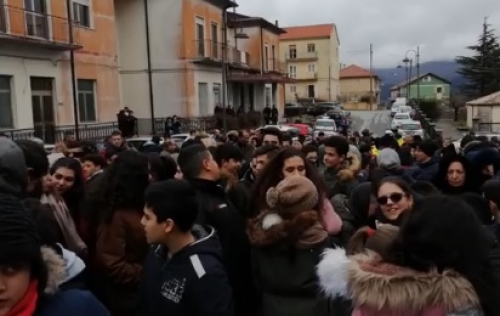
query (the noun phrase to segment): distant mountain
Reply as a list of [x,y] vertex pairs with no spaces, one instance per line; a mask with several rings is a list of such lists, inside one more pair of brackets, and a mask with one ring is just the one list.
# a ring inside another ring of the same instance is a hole
[[[451,82],[453,89],[457,89],[466,81],[463,77],[457,73],[459,66],[455,61],[431,61],[420,64],[420,74],[431,72]],[[390,97],[390,89],[391,87],[404,81],[406,77],[406,73],[404,68],[382,68],[378,69],[374,69],[374,71],[382,81],[381,94],[381,100],[385,100]],[[416,76],[416,67],[413,67],[412,72],[412,76]]]

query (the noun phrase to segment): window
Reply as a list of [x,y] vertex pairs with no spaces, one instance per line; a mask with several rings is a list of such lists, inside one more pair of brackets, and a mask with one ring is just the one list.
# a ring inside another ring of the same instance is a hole
[[79,117],[79,122],[94,122],[97,120],[96,115],[96,109],[95,86],[95,81],[93,80],[78,79],[77,85],[78,87],[78,95]]
[[307,44],[307,52],[310,53],[315,52],[315,44]]
[[312,73],[316,72],[316,65],[314,64],[308,64],[308,72]]
[[7,76],[0,76],[0,113],[3,113],[0,116],[0,128],[13,128],[12,113],[12,108],[11,85],[11,77]]
[[3,0],[0,0],[0,32],[6,32],[7,30],[7,14],[5,6],[3,4]]
[[315,98],[315,86],[313,85],[308,85],[307,89],[308,93],[308,97],[311,98]]
[[218,26],[216,23],[212,23],[211,26],[211,37],[212,41],[211,43],[212,47],[211,52],[212,50],[212,55],[211,57],[218,59],[219,59],[219,55],[218,44],[219,46],[218,39]]
[[265,44],[264,55],[265,56],[264,59],[265,61],[264,66],[264,70],[269,70],[269,47],[267,43]]
[[196,20],[196,26],[195,30],[196,34],[195,35],[197,46],[197,51],[198,57],[205,57],[205,48],[204,19],[202,18],[197,17]]
[[73,0],[73,9],[72,13],[73,15],[72,17],[75,24],[86,27],[91,27],[91,17],[90,0]]
[[266,87],[265,90],[266,102],[266,106],[271,106],[272,100],[272,89],[270,87]]
[[297,69],[296,66],[290,65],[289,68],[289,77],[292,78],[296,78]]
[[439,86],[439,87],[436,88],[436,93],[442,93],[443,92],[443,88]]
[[43,38],[48,39],[49,33],[47,11],[45,0],[24,0],[25,16],[25,21],[27,33],[30,36]]
[[296,93],[296,86],[295,85],[291,85],[290,88],[290,92],[292,93]]
[[297,57],[297,50],[295,45],[290,45],[289,48],[289,59],[296,59]]
[[214,106],[218,106],[216,105],[222,106],[222,97],[221,88],[221,84],[217,83],[214,83],[213,86],[213,94]]

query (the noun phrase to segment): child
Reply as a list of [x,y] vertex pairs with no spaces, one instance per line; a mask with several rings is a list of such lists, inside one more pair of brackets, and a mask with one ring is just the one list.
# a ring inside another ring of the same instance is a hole
[[152,184],[145,193],[145,203],[144,214],[141,222],[144,227],[149,244],[154,244],[151,249],[143,268],[144,274],[141,286],[141,311],[143,316],[161,315],[167,314],[174,316],[226,316],[233,315],[232,296],[228,279],[221,260],[220,245],[215,237],[215,230],[210,227],[202,227],[194,224],[197,215],[198,205],[196,193],[189,183],[181,180],[168,180]]

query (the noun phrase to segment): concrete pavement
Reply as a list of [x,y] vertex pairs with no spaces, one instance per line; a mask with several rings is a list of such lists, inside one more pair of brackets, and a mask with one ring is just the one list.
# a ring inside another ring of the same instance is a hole
[[436,124],[436,129],[442,130],[443,132],[443,138],[450,138],[453,140],[458,140],[462,138],[463,137],[463,133],[457,130],[456,126],[454,125],[452,120],[438,120]]
[[353,119],[351,130],[360,132],[364,129],[368,129],[373,132],[374,135],[379,136],[383,136],[386,130],[390,129],[391,118],[390,115],[390,111],[385,110],[383,111],[351,111],[351,115]]

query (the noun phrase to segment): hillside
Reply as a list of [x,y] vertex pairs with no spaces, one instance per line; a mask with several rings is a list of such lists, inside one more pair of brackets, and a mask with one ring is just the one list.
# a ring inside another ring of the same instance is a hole
[[[421,74],[431,72],[450,81],[453,89],[459,88],[464,82],[464,78],[462,77],[456,72],[460,65],[453,61],[432,61],[421,64],[420,71]],[[380,68],[373,71],[382,79],[381,96],[381,100],[386,100],[390,95],[390,88],[395,85],[405,80],[406,76],[404,68]],[[412,76],[416,76],[416,68],[414,67],[412,71]]]

